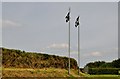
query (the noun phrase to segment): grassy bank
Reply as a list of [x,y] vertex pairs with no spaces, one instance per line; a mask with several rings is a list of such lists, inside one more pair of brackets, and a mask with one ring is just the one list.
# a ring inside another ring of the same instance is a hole
[[71,69],[70,75],[68,75],[68,71],[66,69],[54,68],[47,68],[37,69],[23,68],[3,68],[2,72],[3,70],[3,77],[63,77],[61,78],[65,77],[63,78],[67,77],[68,78],[69,77],[73,79],[78,79],[78,77],[82,77],[79,79],[120,79],[120,76],[116,75],[91,75],[82,73],[81,72],[79,76],[77,70]]
[[68,75],[68,71],[65,69],[51,68],[47,68],[37,69],[23,68],[25,69],[21,68],[3,68],[2,73],[3,73],[3,77],[75,77],[79,77],[79,75],[77,75],[77,71],[73,69],[71,69],[71,73],[70,76]]

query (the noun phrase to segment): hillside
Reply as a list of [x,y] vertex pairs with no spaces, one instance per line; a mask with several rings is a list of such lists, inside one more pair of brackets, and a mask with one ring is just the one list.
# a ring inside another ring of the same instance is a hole
[[[50,68],[50,67],[54,68],[58,68],[67,69],[68,67],[68,59],[67,57],[63,57],[52,55],[37,53],[27,52],[19,50],[11,49],[1,48],[0,50],[2,50],[2,56],[3,54],[2,63],[3,67],[6,68],[12,67],[19,68]],[[77,69],[77,63],[75,59],[71,58],[70,57],[71,64],[71,68],[76,69]]]

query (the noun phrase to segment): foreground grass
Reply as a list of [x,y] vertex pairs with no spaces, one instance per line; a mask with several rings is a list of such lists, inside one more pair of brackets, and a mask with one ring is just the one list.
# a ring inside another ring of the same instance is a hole
[[83,73],[81,73],[81,71],[79,76],[77,70],[71,69],[70,75],[68,75],[68,71],[65,69],[51,68],[36,69],[22,68],[3,68],[2,73],[3,73],[3,77],[70,77],[72,79],[78,79],[78,77],[82,77],[79,79],[120,79],[120,76],[116,75],[91,75]]
[[71,73],[72,74],[68,75],[68,71],[65,69],[51,68],[36,69],[32,69],[24,68],[25,69],[21,68],[3,68],[2,73],[3,73],[3,77],[79,77],[79,75],[75,74],[78,72],[76,70],[72,69],[71,68]]

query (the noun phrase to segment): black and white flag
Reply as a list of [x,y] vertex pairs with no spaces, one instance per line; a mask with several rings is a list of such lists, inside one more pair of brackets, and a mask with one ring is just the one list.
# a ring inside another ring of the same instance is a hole
[[78,16],[75,22],[75,26],[76,28],[79,24],[79,16]]
[[70,12],[68,12],[68,13],[65,18],[66,18],[66,22],[68,22],[70,19]]

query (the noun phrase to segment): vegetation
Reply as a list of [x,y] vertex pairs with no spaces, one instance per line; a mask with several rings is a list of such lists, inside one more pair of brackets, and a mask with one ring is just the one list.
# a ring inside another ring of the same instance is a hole
[[99,61],[92,62],[88,63],[85,67],[94,68],[120,68],[120,59],[116,59],[118,60],[115,60],[111,62]]
[[47,68],[37,69],[23,68],[4,68],[3,71],[3,77],[74,77],[78,77],[78,75],[74,73],[77,73],[77,71],[73,69],[71,69],[71,75],[70,76],[68,75],[68,71],[66,69],[56,68]]
[[27,78],[31,78],[30,79],[34,77],[38,77],[38,79],[39,79],[40,76],[40,79],[44,77],[47,79],[51,78],[54,79],[54,78],[57,79],[57,78],[64,79],[66,76],[66,79],[80,79],[78,78],[83,79],[120,79],[120,76],[116,75],[91,75],[83,73],[80,72],[80,75],[78,75],[78,71],[73,69],[69,70],[71,71],[70,74],[71,75],[68,75],[68,71],[66,69],[56,68],[47,68],[37,69],[23,68],[3,68],[3,79],[4,79],[4,77],[7,79],[7,77],[10,77],[12,79],[17,78],[15,79],[20,79],[17,77],[22,77],[23,79],[23,77]]
[[[68,59],[67,57],[63,57],[52,55],[37,53],[27,52],[19,50],[10,49],[3,48],[1,49],[2,51],[3,58],[2,59],[2,64],[4,68],[8,68],[12,67],[19,68],[49,68],[51,67],[56,68],[60,68],[67,69],[68,67]],[[77,63],[75,59],[71,58],[70,57],[71,64],[71,68],[76,69],[77,69],[78,65],[77,67]]]
[[[76,77],[81,77],[81,79],[120,79],[120,77],[119,75],[114,75],[114,73],[116,73],[118,74],[118,70],[120,66],[120,59],[116,60],[115,60],[112,62],[110,62],[98,61],[91,63],[89,63],[84,67],[92,70],[87,70],[90,72],[90,74],[81,72],[80,71],[80,75],[78,75],[78,71],[76,69],[78,68],[76,60],[75,60],[72,58],[70,58],[71,62],[71,68],[70,75],[68,75],[68,69],[67,71],[68,65],[68,59],[67,57],[63,57],[52,55],[37,53],[21,51],[21,50],[8,49],[4,48],[0,48],[0,55],[3,55],[2,60],[3,67],[2,71],[3,79],[7,78],[8,77],[15,77],[13,78],[22,77],[27,77],[25,78],[32,77],[66,77],[66,79],[69,77],[71,79],[79,79]],[[110,74],[105,75],[106,73],[110,73]],[[94,73],[96,74],[94,76],[93,72]],[[109,75],[111,74],[112,71],[112,75]],[[81,70],[85,71],[82,69],[81,69]],[[97,74],[99,74],[100,75],[96,75]],[[91,74],[92,74],[93,75],[89,75]]]
[[118,75],[119,73],[120,68],[119,70],[119,68],[89,68],[88,73],[91,74],[99,75],[100,74],[107,74]]
[[111,62],[98,61],[89,63],[84,67],[84,69],[87,73],[92,74],[99,74],[97,75],[102,74],[113,74],[111,75],[116,74],[116,75],[120,74],[119,71],[120,73],[120,59],[116,60],[115,60]]

